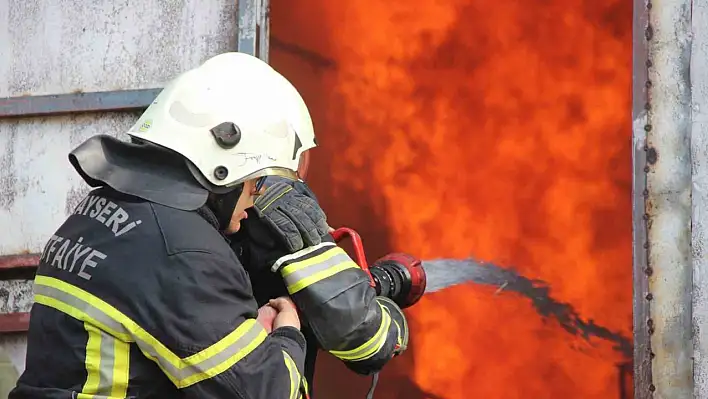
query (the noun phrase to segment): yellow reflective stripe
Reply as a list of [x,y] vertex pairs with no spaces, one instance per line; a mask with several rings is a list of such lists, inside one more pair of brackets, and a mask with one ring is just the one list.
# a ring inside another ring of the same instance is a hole
[[84,327],[88,334],[88,338],[86,347],[85,364],[87,375],[86,381],[82,389],[82,393],[93,395],[98,394],[100,379],[101,346],[101,331],[95,327],[87,323],[84,323]]
[[136,323],[119,311],[101,299],[79,288],[57,279],[45,276],[37,276],[35,280],[35,302],[58,310],[79,320],[90,323],[114,337],[126,342],[135,342],[145,356],[155,362],[176,387],[184,388],[206,379],[214,377],[232,366],[250,353],[267,338],[267,332],[255,319],[246,320],[232,332],[210,347],[186,358],[182,359],[171,351]]
[[373,337],[355,349],[344,351],[330,351],[331,354],[343,360],[350,361],[360,361],[368,359],[374,356],[385,344],[392,319],[385,307],[377,302],[381,309],[382,318],[381,325]]
[[102,330],[117,338],[119,338],[129,342],[132,342],[130,335],[121,333],[112,329],[101,322],[92,318],[82,311],[56,299],[40,294],[35,294],[34,302],[53,308],[74,318],[81,321],[88,322],[98,327]]
[[309,386],[307,381],[306,378],[302,378],[302,393],[303,394],[299,395],[299,398],[303,397],[303,395],[309,393]]
[[338,265],[314,274],[308,277],[301,280],[294,284],[288,286],[288,291],[290,295],[291,295],[309,286],[347,269],[357,268],[358,267],[353,261],[349,261],[349,262]]
[[[233,353],[232,355],[213,367],[202,372],[196,373],[180,381],[177,388],[183,388],[220,374],[230,368],[257,348],[267,337],[267,333],[263,327],[254,319],[249,319],[243,323],[232,333],[221,341],[221,342],[229,338],[233,341],[236,336],[247,338],[248,342],[242,348],[235,352],[230,349],[226,350],[222,353],[214,354],[216,358],[221,357],[225,354]],[[184,360],[183,368],[191,366],[187,361],[188,358]],[[234,346],[238,345],[241,342],[235,342]],[[213,348],[213,345],[207,349]]]
[[306,268],[328,262],[331,259],[343,255],[348,258],[348,256],[344,250],[338,247],[333,247],[329,250],[313,257],[298,261],[293,262],[284,267],[281,273],[282,277],[288,277],[289,275]]
[[115,338],[114,343],[114,353],[113,376],[113,384],[111,394],[111,396],[118,398],[126,398],[129,382],[130,344]]
[[117,339],[85,321],[84,327],[88,334],[85,362],[87,373],[87,379],[78,397],[82,399],[111,399],[126,398],[129,376],[129,356],[130,344]]
[[295,363],[291,357],[287,352],[283,351],[284,359],[285,364],[289,372],[290,380],[290,399],[297,399],[299,395],[299,386],[301,378],[299,372]]
[[406,317],[404,316],[402,319],[402,325],[403,323],[402,330],[401,329],[399,325],[399,331],[402,335],[401,336],[401,340],[400,345],[402,346],[400,350],[406,350],[408,345],[409,339],[409,331]]
[[347,269],[358,268],[358,267],[341,248],[335,246],[323,253],[300,261],[295,261],[282,267],[281,274],[285,281],[289,294],[293,294],[309,286]]

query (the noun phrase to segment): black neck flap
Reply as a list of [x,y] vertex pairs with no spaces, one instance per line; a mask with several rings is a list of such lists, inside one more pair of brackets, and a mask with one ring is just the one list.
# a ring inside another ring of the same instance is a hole
[[182,210],[193,211],[206,204],[209,191],[197,182],[181,156],[157,146],[125,142],[107,135],[98,135],[88,139],[69,154],[69,161],[90,187],[108,186],[119,192],[131,195],[166,206]]

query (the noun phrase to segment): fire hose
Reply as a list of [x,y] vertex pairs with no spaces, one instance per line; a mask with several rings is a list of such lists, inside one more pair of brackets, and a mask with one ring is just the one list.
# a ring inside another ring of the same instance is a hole
[[[343,227],[333,231],[331,235],[338,244],[347,236],[351,239],[355,261],[362,270],[368,275],[371,287],[375,289],[377,296],[383,296],[392,300],[402,309],[408,308],[418,302],[425,292],[427,281],[426,273],[420,260],[408,254],[402,253],[391,253],[377,260],[369,268],[361,238],[354,229]],[[378,381],[379,372],[373,374],[371,386],[367,394],[367,399],[372,399],[374,391]]]

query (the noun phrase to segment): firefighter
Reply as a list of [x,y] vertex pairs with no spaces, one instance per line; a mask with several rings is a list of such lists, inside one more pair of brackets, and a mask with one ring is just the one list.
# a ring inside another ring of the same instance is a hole
[[[32,310],[25,370],[9,398],[46,398],[300,398],[307,389],[303,374],[306,345],[295,306],[283,296],[263,306],[276,316],[261,318],[247,273],[225,237],[238,231],[253,202],[264,220],[277,221],[271,212],[284,209],[284,200],[294,200],[278,183],[264,189],[266,176],[280,176],[297,183],[296,169],[302,153],[315,146],[312,122],[302,98],[286,79],[254,56],[227,52],[172,80],[129,131],[130,144],[105,135],[93,136],[70,153],[71,164],[92,189],[44,247],[35,281],[35,304]],[[325,348],[349,362],[363,364],[378,356],[387,359],[406,348],[407,330],[402,313],[359,283],[366,277],[326,236],[323,240],[309,236],[275,261],[274,269],[288,284],[292,297]],[[312,295],[330,295],[347,297],[349,302],[332,300],[332,307]],[[307,223],[309,215],[294,213],[288,221],[300,224]],[[301,207],[321,214],[319,207],[298,197]]]
[[93,189],[77,206],[44,247],[35,282],[35,304],[32,309],[25,370],[9,397],[13,399],[28,398],[299,398],[301,393],[305,343],[296,309],[288,299],[278,298],[267,307],[278,315],[262,324],[247,274],[223,236],[237,231],[246,210],[261,191],[265,175],[294,176],[300,152],[314,146],[310,118],[300,96],[283,77],[259,59],[241,54],[227,53],[213,58],[171,82],[129,131],[130,144],[105,135],[93,136],[69,154],[70,163]]

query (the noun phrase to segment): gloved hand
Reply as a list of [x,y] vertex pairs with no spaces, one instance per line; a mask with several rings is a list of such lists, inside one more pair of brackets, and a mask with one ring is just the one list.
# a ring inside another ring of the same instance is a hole
[[[304,182],[275,177],[270,177],[265,181],[266,191],[254,202],[254,209],[259,219],[284,246],[289,253],[293,253],[307,247],[319,244],[322,237],[328,233],[329,229],[324,212],[319,205],[314,195]],[[258,241],[259,237],[250,236]],[[250,221],[252,225],[254,221]]]
[[[391,354],[394,357],[401,355],[407,350],[409,342],[409,331],[406,316],[397,304],[389,298],[381,296],[376,296],[377,303],[382,306],[391,318],[392,323],[395,327],[391,331],[395,331],[396,337],[395,341],[388,339],[385,344],[391,346],[392,351],[384,350],[383,353]],[[370,375],[381,371],[392,357],[383,357],[377,354],[364,360],[356,361],[344,361],[345,366],[354,372],[361,375]]]
[[405,315],[401,309],[392,299],[385,297],[377,296],[376,301],[386,308],[397,328],[398,336],[394,352],[394,356],[397,356],[405,352],[408,347],[409,341],[409,330],[407,320]]

